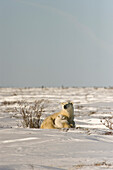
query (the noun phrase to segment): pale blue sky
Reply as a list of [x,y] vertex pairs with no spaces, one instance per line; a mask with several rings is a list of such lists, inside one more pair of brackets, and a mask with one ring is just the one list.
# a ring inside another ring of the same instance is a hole
[[0,86],[9,87],[36,87],[44,85],[45,86],[113,86],[113,75],[112,77],[113,69],[113,0],[0,0]]

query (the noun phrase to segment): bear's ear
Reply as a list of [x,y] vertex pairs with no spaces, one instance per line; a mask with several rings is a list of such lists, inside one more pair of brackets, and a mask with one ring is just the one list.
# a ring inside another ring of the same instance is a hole
[[67,103],[64,102],[62,102],[61,105],[63,106]]
[[58,118],[61,118],[61,114],[60,115],[59,113]]
[[71,101],[70,102],[71,104],[75,104]]
[[73,105],[73,102],[72,101],[68,101],[66,102],[62,102],[61,105],[63,106],[70,103]]
[[70,99],[69,101],[68,99],[67,104],[73,104],[73,103]]

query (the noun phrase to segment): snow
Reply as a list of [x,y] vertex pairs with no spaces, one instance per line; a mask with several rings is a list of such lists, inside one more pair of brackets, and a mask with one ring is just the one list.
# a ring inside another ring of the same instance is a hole
[[[0,170],[42,170],[57,170],[94,169],[113,169],[113,135],[113,131],[104,126],[101,121],[105,119],[113,116],[113,88],[47,88],[26,88],[22,89],[14,88],[0,88]],[[29,103],[32,102],[32,103],[41,99],[48,100],[47,106],[42,116],[43,120],[46,116],[58,111],[61,109],[60,103],[65,101],[70,100],[74,102],[74,112],[75,116],[76,128],[67,130],[65,129],[52,129],[54,130],[46,129],[36,129],[24,128],[20,127],[21,119],[20,114],[19,116],[14,107],[19,108],[19,104],[18,101],[25,101]],[[7,101],[8,103],[4,103]]]

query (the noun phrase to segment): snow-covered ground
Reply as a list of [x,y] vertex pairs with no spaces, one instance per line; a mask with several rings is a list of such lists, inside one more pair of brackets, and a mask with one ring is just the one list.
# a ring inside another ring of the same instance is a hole
[[[105,118],[113,117],[113,88],[47,88],[26,88],[22,89],[10,88],[0,88],[0,170],[49,170],[64,170],[87,169],[113,169],[113,130],[108,129],[107,127],[102,124],[101,119],[103,122]],[[76,128],[66,131],[65,129],[57,130],[32,129],[20,127],[21,123],[21,115],[16,111],[20,106],[19,104],[25,101],[29,103],[34,103],[35,101],[41,99],[45,99],[43,100],[48,101],[44,111],[41,118],[44,119],[46,116],[58,111],[61,109],[60,103],[65,101],[70,100],[74,102]]]

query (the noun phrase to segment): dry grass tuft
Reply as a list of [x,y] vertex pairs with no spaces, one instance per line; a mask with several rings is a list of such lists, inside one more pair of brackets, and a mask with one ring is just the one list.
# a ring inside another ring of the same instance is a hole
[[35,101],[35,102],[31,104],[24,102],[24,104],[22,105],[20,105],[19,112],[21,114],[22,118],[22,126],[25,128],[29,127],[30,128],[40,128],[41,120],[42,112],[44,112],[45,104],[47,101],[46,101],[42,99],[42,100]]
[[102,120],[101,119],[102,124],[106,126],[108,128],[112,130],[113,130],[113,117],[109,118],[106,118]]

